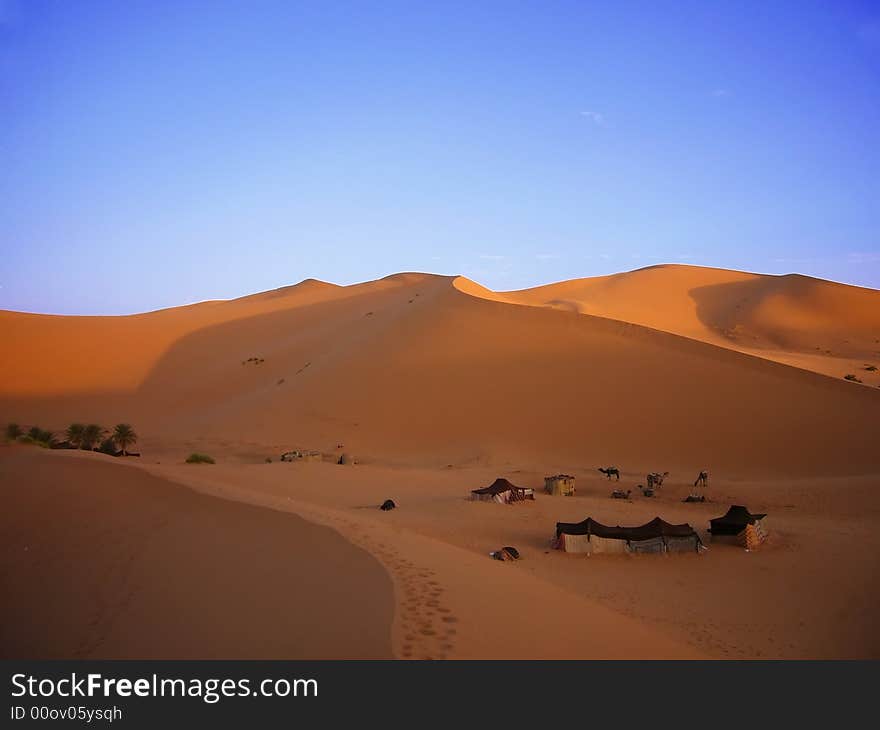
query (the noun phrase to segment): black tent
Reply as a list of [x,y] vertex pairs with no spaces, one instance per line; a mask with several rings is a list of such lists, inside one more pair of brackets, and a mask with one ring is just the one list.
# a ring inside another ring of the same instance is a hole
[[[579,523],[556,523],[556,533],[559,547],[569,552],[653,552],[657,553],[670,552],[698,552],[702,546],[702,542],[694,529],[688,523],[675,525],[656,517],[646,524],[634,527],[608,526],[589,518]],[[567,540],[563,539],[563,535],[579,537]],[[608,540],[620,542],[607,543]]]
[[472,493],[482,495],[496,495],[508,491],[521,488],[514,485],[506,479],[502,478],[498,478],[490,485],[480,489],[472,490]]
[[533,494],[533,490],[515,485],[503,478],[498,478],[489,486],[471,491],[475,498],[490,499],[499,498],[495,501],[508,501],[498,496],[509,492],[509,501],[517,501],[527,499],[534,499]]
[[687,523],[676,525],[667,522],[656,516],[654,519],[643,525],[636,527],[606,526],[590,518],[578,523],[557,523],[556,530],[557,538],[562,534],[581,535],[594,535],[605,538],[638,541],[662,537],[689,537],[697,534],[695,530]]
[[745,530],[748,525],[754,524],[766,517],[766,514],[752,514],[746,507],[739,505],[734,505],[730,507],[725,515],[710,520],[710,532],[713,536],[718,535],[737,535]]

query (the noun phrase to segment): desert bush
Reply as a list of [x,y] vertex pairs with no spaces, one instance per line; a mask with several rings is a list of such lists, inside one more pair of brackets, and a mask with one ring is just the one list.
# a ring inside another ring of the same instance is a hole
[[214,464],[215,460],[211,457],[207,455],[198,453],[193,453],[186,459],[186,463],[195,464]]
[[844,379],[852,382],[861,383],[862,381],[853,374],[848,374],[844,376]]
[[877,367],[873,365],[866,365],[864,369],[869,372],[873,372],[877,371]]
[[6,428],[5,435],[6,433],[6,439],[10,441],[14,441],[24,434],[19,424],[15,423],[9,423]]

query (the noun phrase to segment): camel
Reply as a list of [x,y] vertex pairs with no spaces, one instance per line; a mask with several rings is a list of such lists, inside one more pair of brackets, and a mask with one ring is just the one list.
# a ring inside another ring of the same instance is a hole
[[613,474],[616,478],[619,482],[620,477],[620,473],[618,467],[608,467],[606,468],[600,468],[597,470],[606,475],[609,480],[610,480]]
[[[646,487],[642,485],[638,485],[638,487],[642,492],[644,497],[655,497],[655,492],[653,486]],[[650,485],[650,479],[649,482]]]
[[617,499],[629,499],[632,490],[626,490],[625,492],[621,490],[614,490],[611,495],[612,498]]
[[661,487],[665,479],[669,474],[669,471],[661,473],[656,472],[654,473],[649,473],[647,476],[647,481],[648,489],[652,489],[656,487]]
[[698,485],[704,487],[708,487],[708,471],[702,470],[695,481],[693,486],[697,487]]
[[703,502],[707,501],[705,495],[690,494],[682,501],[686,503]]

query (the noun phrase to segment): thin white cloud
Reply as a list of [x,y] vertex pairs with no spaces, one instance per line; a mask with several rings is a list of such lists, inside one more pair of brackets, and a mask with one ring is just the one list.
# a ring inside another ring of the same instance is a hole
[[505,255],[495,254],[480,254],[479,257],[481,260],[496,261],[501,261],[505,260],[509,257]]
[[605,122],[605,118],[601,113],[594,111],[585,110],[580,112],[580,115],[584,117],[593,123],[598,126],[604,126]]
[[847,262],[851,264],[869,264],[880,263],[880,252],[850,252],[847,256]]
[[543,261],[550,260],[556,260],[561,258],[560,254],[554,253],[540,253],[535,255],[535,259]]

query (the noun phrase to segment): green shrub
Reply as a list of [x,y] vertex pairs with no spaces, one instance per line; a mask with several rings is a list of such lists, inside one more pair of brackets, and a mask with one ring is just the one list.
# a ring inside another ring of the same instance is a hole
[[50,431],[42,429],[37,426],[32,426],[27,433],[27,435],[31,440],[32,443],[36,443],[42,446],[49,447],[54,443],[54,434]]
[[211,457],[207,455],[198,453],[193,453],[186,459],[186,463],[195,464],[214,464],[215,460]]

